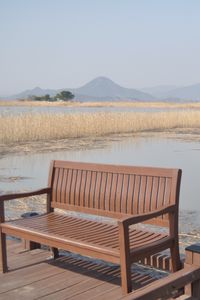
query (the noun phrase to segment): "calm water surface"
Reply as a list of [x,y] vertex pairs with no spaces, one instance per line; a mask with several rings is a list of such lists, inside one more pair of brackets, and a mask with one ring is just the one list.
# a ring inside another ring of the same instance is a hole
[[[43,153],[27,155],[14,155],[0,158],[0,193],[9,191],[26,190],[32,190],[38,188],[45,187],[47,183],[48,170],[50,161],[54,159],[94,162],[131,165],[150,166],[181,168],[183,172],[181,190],[180,205],[181,209],[194,210],[200,210],[200,143],[179,141],[168,139],[159,139],[153,138],[125,138],[117,142],[110,142],[107,146],[88,150],[87,149],[63,151],[59,152]],[[23,177],[21,179],[17,177]]]
[[155,112],[172,110],[176,110],[176,108],[165,108],[137,107],[108,107],[104,106],[100,107],[69,107],[59,106],[55,107],[51,106],[43,106],[39,107],[33,106],[0,106],[0,116],[3,115],[17,115],[25,113],[73,113],[88,112],[92,113],[97,112]]

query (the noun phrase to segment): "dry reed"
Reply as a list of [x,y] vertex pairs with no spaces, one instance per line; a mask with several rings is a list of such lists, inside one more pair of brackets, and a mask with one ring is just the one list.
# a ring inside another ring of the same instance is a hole
[[190,110],[180,111],[158,112],[154,113],[146,112],[142,113],[138,112],[119,113],[115,112],[100,113],[54,114],[24,114],[13,116],[4,116],[0,117],[0,143],[6,144],[20,142],[24,142],[59,139],[72,138],[91,136],[100,136],[109,134],[124,133],[131,133],[145,131],[149,130],[160,131],[176,128],[200,128],[200,111]]
[[47,106],[50,107],[104,107],[123,107],[144,108],[171,108],[196,109],[200,109],[200,102],[182,102],[184,103],[176,102],[152,101],[153,102],[133,101],[128,101],[96,102],[89,102],[67,101],[52,102],[42,101],[18,100],[6,101],[1,100],[0,103],[0,107],[9,106],[18,106],[39,107]]

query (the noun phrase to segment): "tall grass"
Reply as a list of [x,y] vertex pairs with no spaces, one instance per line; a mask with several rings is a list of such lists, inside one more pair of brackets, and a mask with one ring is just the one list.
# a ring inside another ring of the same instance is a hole
[[125,107],[146,108],[184,108],[186,109],[191,108],[195,109],[200,109],[200,102],[170,102],[154,101],[150,102],[136,101],[124,101],[100,102],[96,102],[92,101],[92,102],[65,101],[53,102],[41,101],[19,100],[5,101],[1,100],[0,103],[0,107],[9,106],[24,106],[39,107],[43,106],[54,107],[88,107]]
[[200,111],[190,110],[181,111],[159,112],[154,113],[146,112],[142,113],[138,112],[119,113],[115,112],[101,113],[53,114],[25,114],[13,116],[4,116],[0,117],[0,143],[6,144],[18,142],[35,141],[83,137],[88,136],[100,136],[115,133],[131,133],[149,130],[159,130],[163,131],[168,129],[177,128],[200,128]]

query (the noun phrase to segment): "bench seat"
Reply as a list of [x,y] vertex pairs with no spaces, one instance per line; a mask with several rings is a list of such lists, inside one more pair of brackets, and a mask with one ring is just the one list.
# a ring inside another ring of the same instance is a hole
[[[6,222],[2,224],[2,232],[8,234],[12,235],[13,231],[19,237],[26,237],[27,233],[30,239],[31,232],[34,233],[31,241],[40,242],[40,238],[45,239],[45,238],[52,241],[52,246],[54,246],[54,241],[61,242],[63,243],[62,249],[65,249],[64,243],[68,246],[65,250],[69,250],[69,245],[77,247],[77,253],[79,247],[92,250],[96,252],[113,256],[113,262],[119,262],[120,255],[119,236],[119,228],[117,224],[102,223],[102,222],[71,216],[60,213],[53,212],[39,216],[32,217],[28,219],[22,219]],[[135,258],[137,252],[141,256],[143,251],[144,255],[146,247],[154,248],[159,242],[159,249],[162,243],[164,245],[170,241],[170,237],[166,234],[157,232],[157,233],[149,231],[136,229],[132,228],[129,233],[130,241],[130,252]],[[95,257],[95,253],[91,256]]]

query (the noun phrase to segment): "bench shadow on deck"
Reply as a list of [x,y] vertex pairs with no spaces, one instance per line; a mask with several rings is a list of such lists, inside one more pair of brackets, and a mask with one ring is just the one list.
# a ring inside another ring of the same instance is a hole
[[[110,299],[123,299],[120,283],[120,267],[116,265],[98,262],[79,256],[72,255],[62,256],[55,260],[51,259],[49,251],[38,249],[31,251],[27,251],[23,250],[22,244],[18,242],[8,240],[8,254],[9,272],[0,276],[0,299],[74,299]],[[142,274],[133,268],[132,279],[132,286],[134,290],[144,286],[156,280],[150,274]]]

